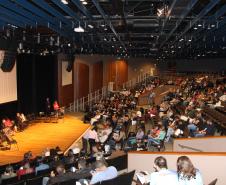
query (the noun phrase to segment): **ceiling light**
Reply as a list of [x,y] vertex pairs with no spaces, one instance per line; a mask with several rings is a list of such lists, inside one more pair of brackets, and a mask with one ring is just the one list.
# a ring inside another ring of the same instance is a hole
[[68,4],[68,1],[66,0],[62,0],[60,1],[64,4]]
[[199,28],[195,27],[193,28],[196,30]]
[[86,0],[81,0],[79,1],[84,2]]
[[94,28],[94,26],[90,24],[88,24],[88,27],[92,29]]
[[87,5],[88,3],[85,1],[82,2],[83,5]]
[[79,27],[74,28],[75,33],[76,32],[81,32],[79,33],[84,32],[84,28],[81,27],[79,22]]
[[216,26],[214,25],[213,23],[211,26],[212,28]]
[[198,26],[199,27],[201,27],[203,25],[199,23]]

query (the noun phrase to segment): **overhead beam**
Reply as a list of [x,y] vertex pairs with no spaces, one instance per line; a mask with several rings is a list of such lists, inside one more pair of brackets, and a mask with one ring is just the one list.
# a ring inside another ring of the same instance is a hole
[[56,0],[52,0],[52,2],[60,8],[66,13],[72,17],[74,19],[79,22],[81,22],[81,20],[79,16],[66,5],[61,2],[62,1]]
[[113,33],[114,33],[116,37],[120,42],[122,46],[126,49],[125,45],[124,44],[121,40],[121,39],[115,30],[112,24],[111,23],[111,22],[108,17],[105,13],[103,9],[101,7],[98,1],[96,0],[92,0],[92,1],[94,4],[98,11],[101,15],[110,28]]
[[93,17],[87,9],[81,2],[82,1],[75,0],[71,0],[72,2],[73,3],[74,3],[81,12],[88,18],[92,20],[93,20]]
[[211,8],[214,8],[216,4],[217,4],[222,0],[211,0],[211,2],[210,2],[205,6],[195,19],[193,19],[189,25],[187,25],[183,32],[180,34],[178,38],[174,40],[173,44],[180,38],[188,32],[194,25],[195,24],[203,17],[211,10],[213,9]]
[[41,18],[46,20],[48,21],[46,26],[51,29],[63,36],[67,38],[69,38],[71,37],[69,33],[62,28],[60,28],[60,22],[59,22],[55,19],[46,13],[30,3],[25,0],[15,0],[17,1],[13,1],[17,4],[18,4],[29,11],[30,11],[34,14],[41,17]]
[[63,16],[65,15],[63,15],[58,11],[51,6],[43,0],[33,0],[34,3],[38,6],[39,6],[51,14],[56,17],[64,23],[71,26],[72,22],[71,24],[71,21],[70,21]]
[[14,11],[11,11],[8,9],[1,6],[0,7],[0,11],[3,15],[4,14],[11,19],[13,19],[20,22],[24,23],[26,25],[36,26],[36,23],[35,22],[30,20],[25,17],[22,16],[18,14],[13,12]]
[[188,6],[185,7],[185,11],[183,11],[183,14],[182,14],[180,19],[176,24],[175,26],[171,31],[165,40],[160,44],[160,48],[162,48],[162,47],[169,39],[179,26],[185,18],[189,13],[194,6],[198,1],[199,0],[191,0],[188,5]]

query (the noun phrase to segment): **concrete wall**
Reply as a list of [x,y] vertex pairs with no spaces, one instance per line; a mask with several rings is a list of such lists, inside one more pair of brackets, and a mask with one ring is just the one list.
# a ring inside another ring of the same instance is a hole
[[202,151],[203,152],[226,152],[226,137],[224,136],[215,136],[211,137],[193,138],[188,138],[174,139],[173,146],[173,151],[182,152],[194,152],[193,148],[194,149],[198,149]]
[[226,153],[195,153],[189,152],[191,153],[167,152],[129,152],[128,155],[128,171],[132,170],[153,172],[154,168],[153,170],[154,159],[159,156],[164,156],[167,160],[169,170],[170,169],[176,170],[176,162],[178,157],[181,156],[188,156],[191,160],[194,166],[198,169],[199,169],[202,175],[204,181],[204,185],[209,183],[216,178],[218,178],[218,180],[217,185],[225,185],[226,179],[225,170],[226,172]]

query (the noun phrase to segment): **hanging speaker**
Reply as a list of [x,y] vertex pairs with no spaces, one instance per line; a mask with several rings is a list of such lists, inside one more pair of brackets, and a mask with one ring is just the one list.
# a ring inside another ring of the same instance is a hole
[[2,64],[1,67],[2,71],[5,72],[10,72],[13,68],[15,64],[16,56],[16,52],[12,51],[5,51]]
[[0,66],[3,72],[10,72],[13,68],[15,64],[16,56],[16,52],[17,42],[13,39],[7,39],[9,40],[4,39],[0,39],[0,49],[4,50],[4,52],[2,61],[1,66]]
[[74,59],[74,55],[69,55],[68,60],[68,64],[66,70],[69,72],[71,72],[73,68]]

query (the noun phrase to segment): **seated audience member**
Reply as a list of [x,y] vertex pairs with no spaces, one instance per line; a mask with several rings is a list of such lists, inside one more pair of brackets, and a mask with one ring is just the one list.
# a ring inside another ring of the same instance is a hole
[[0,185],[2,181],[2,180],[12,178],[17,176],[17,175],[14,171],[12,165],[11,167],[10,165],[6,167],[5,171],[0,177]]
[[116,168],[112,166],[108,167],[107,166],[106,162],[103,160],[99,160],[95,162],[95,171],[91,172],[92,176],[92,178],[90,182],[91,185],[95,184],[96,183],[112,179],[117,177],[118,173]]
[[186,156],[182,156],[177,159],[177,170],[179,181],[179,185],[203,185],[203,182],[202,177],[198,169],[195,168],[192,163],[190,159]]
[[200,137],[209,136],[213,136],[215,132],[215,126],[213,122],[209,120],[208,120],[205,125],[204,125],[202,130],[199,130],[196,132],[194,134],[195,137]]
[[22,166],[25,164],[29,163],[29,165],[32,161],[32,153],[33,152],[29,151],[25,153],[24,152],[24,157],[21,163]]
[[160,132],[156,135],[154,136],[150,136],[149,134],[148,138],[148,141],[151,142],[156,143],[154,144],[159,144],[165,137],[166,133],[163,126],[160,125],[159,128],[160,128]]
[[144,132],[142,128],[139,128],[136,135],[136,139],[138,140],[142,140],[144,137]]
[[71,148],[68,152],[68,154],[64,159],[64,163],[67,164],[71,164],[76,162],[76,158],[72,149]]
[[34,172],[34,168],[30,167],[30,163],[28,162],[26,163],[22,166],[20,168],[17,172],[18,179],[20,179],[22,175],[24,175],[29,174]]
[[37,160],[36,164],[37,162],[35,169],[36,174],[40,171],[46,170],[49,169],[49,165],[44,163],[43,160],[43,158],[39,156],[38,155]]
[[161,156],[158,156],[154,161],[154,168],[155,172],[151,173],[152,174],[146,176],[145,179],[146,179],[146,183],[149,183],[151,185],[177,185],[178,183],[178,177],[176,172],[169,170],[167,166],[167,162],[165,158]]

